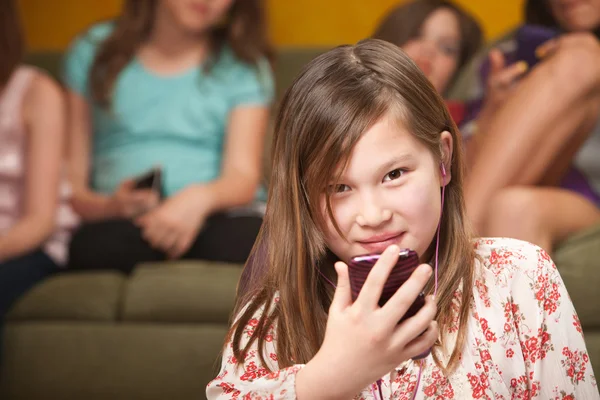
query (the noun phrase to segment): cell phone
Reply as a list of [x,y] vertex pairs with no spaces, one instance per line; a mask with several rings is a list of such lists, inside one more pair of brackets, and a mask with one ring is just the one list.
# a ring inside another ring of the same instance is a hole
[[527,24],[518,29],[515,37],[517,45],[515,57],[515,61],[525,61],[530,68],[537,64],[540,60],[536,54],[536,49],[546,42],[558,36],[560,32],[554,29],[538,25]]
[[[408,249],[401,249],[398,260],[392,270],[385,284],[380,298],[378,303],[381,307],[391,298],[398,289],[410,276],[420,264],[418,255],[414,250]],[[353,301],[355,301],[369,273],[382,254],[367,254],[353,257],[348,264],[350,283]],[[417,298],[398,323],[400,323],[416,314],[425,303],[425,296],[422,291]]]
[[162,196],[162,171],[160,167],[155,167],[147,172],[134,178],[134,185],[135,189],[149,189],[154,190]]

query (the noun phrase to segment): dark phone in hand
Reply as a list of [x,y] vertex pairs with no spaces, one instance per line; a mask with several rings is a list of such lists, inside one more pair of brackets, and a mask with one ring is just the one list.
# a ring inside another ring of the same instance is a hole
[[157,167],[139,176],[134,179],[134,185],[135,189],[147,189],[154,190],[162,196],[162,173],[161,169]]
[[[420,264],[418,256],[415,251],[408,249],[401,249],[398,260],[392,270],[385,284],[378,304],[382,306],[393,296],[398,289],[411,275]],[[375,264],[380,259],[381,254],[368,254],[355,257],[349,262],[348,267],[352,297],[355,301],[369,273]],[[398,323],[416,314],[421,307],[425,304],[425,294],[421,292],[414,302]]]
[[536,49],[547,41],[556,37],[561,33],[559,31],[549,28],[537,25],[528,24],[521,27],[516,34],[517,49],[516,50],[515,61],[525,61],[531,69],[532,67],[540,61],[536,54]]

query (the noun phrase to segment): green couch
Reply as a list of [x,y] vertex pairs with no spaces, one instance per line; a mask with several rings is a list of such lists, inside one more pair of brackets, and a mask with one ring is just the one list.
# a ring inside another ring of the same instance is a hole
[[[8,400],[27,399],[79,400],[110,399],[136,400],[193,399],[204,398],[204,387],[216,373],[219,354],[228,326],[236,285],[242,266],[203,262],[172,262],[163,264],[140,265],[130,277],[114,272],[86,272],[58,275],[37,286],[17,303],[8,317],[4,339],[1,364],[0,398]],[[584,328],[589,351],[596,370],[600,372],[600,293],[597,289],[600,285],[600,226],[566,240],[557,250],[554,258],[561,271]],[[278,97],[305,63],[321,49],[282,51],[276,69]],[[56,76],[58,58],[57,54],[38,54],[31,57],[29,61],[48,70]]]

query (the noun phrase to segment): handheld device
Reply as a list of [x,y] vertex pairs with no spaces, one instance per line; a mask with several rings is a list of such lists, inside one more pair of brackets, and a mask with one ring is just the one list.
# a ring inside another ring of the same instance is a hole
[[135,189],[149,189],[154,190],[162,196],[162,171],[160,167],[155,167],[147,172],[139,176],[134,179],[134,185]]
[[[419,265],[419,258],[415,251],[408,249],[401,249],[399,257],[388,278],[385,284],[378,304],[382,306],[391,298],[398,289],[410,276]],[[353,301],[356,299],[369,273],[375,264],[380,259],[380,254],[368,254],[354,257],[348,264],[349,277]],[[415,301],[403,316],[399,323],[408,318],[416,314],[425,302],[425,294],[421,292]]]
[[515,38],[516,38],[517,46],[515,57],[515,61],[525,61],[530,68],[537,64],[540,60],[536,54],[536,49],[544,43],[558,36],[559,32],[556,30],[543,26],[527,24],[521,27],[517,32]]

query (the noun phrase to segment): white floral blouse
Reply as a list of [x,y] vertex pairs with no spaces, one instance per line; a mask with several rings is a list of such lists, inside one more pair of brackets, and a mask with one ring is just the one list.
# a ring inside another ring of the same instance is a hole
[[[431,354],[420,362],[409,360],[381,379],[381,392],[384,399],[494,399],[498,400],[521,399],[565,400],[570,399],[594,400],[600,397],[584,341],[581,325],[556,267],[545,251],[525,242],[503,238],[499,239],[481,239],[475,242],[476,251],[482,261],[476,261],[476,273],[471,314],[468,322],[467,343],[462,353],[459,367],[448,377],[434,364]],[[247,353],[242,367],[236,369],[230,342],[225,350],[220,373],[207,387],[207,399],[295,399],[295,375],[304,365],[278,369],[275,331],[271,330],[266,338],[269,367],[274,373],[269,373],[260,362],[257,347]],[[375,382],[357,395],[355,399],[379,399],[379,388]],[[258,320],[258,314],[246,326],[246,335],[250,336]],[[451,326],[448,332],[450,343],[456,339],[457,326]],[[447,361],[450,355],[436,349],[442,361]],[[462,293],[460,289],[455,294],[457,307]]]

